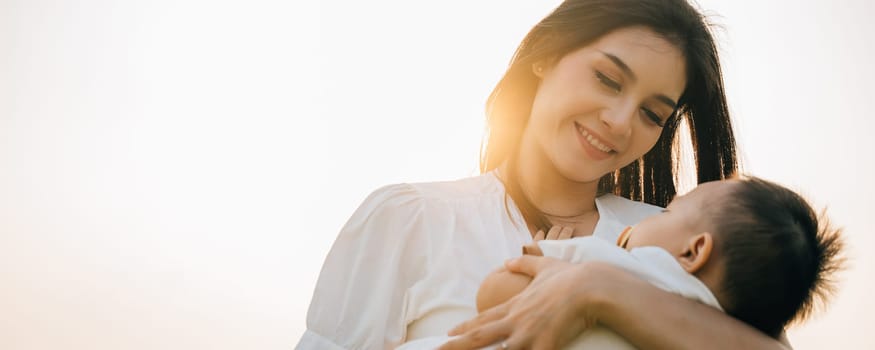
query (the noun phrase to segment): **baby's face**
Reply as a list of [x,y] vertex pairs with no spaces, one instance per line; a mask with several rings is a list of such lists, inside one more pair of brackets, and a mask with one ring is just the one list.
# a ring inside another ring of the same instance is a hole
[[682,253],[693,236],[712,229],[710,223],[705,220],[704,212],[708,203],[719,203],[726,195],[730,187],[735,183],[732,179],[701,184],[689,193],[675,198],[662,213],[649,217],[634,227],[624,248],[629,249],[646,246],[658,246],[670,252],[674,257]]

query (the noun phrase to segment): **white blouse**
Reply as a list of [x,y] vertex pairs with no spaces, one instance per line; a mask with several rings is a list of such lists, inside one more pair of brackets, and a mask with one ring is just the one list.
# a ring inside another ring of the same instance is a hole
[[[325,261],[317,283],[307,316],[307,330],[295,349],[392,349],[407,341],[437,335],[445,335],[452,327],[476,315],[475,294],[485,276],[502,265],[505,260],[521,255],[521,247],[532,240],[520,213],[510,198],[506,197],[503,185],[493,172],[450,182],[390,185],[376,190],[359,207],[340,232]],[[624,228],[660,211],[659,207],[611,195],[603,195],[595,200],[600,216],[593,235],[613,242]]]

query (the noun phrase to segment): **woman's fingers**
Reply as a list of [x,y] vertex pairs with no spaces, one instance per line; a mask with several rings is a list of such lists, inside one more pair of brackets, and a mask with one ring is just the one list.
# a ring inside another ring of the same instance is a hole
[[548,321],[539,332],[535,334],[529,348],[533,350],[547,350],[559,348],[569,344],[587,328],[582,326],[578,316],[564,322],[559,321],[565,319],[562,314],[557,316]]
[[550,228],[548,234],[547,232],[546,239],[549,240],[554,240],[559,239],[560,233],[563,228],[563,227],[556,225],[555,225]]
[[493,307],[480,313],[475,317],[458,325],[449,331],[448,335],[453,336],[462,334],[483,325],[502,318],[508,313],[509,301]]
[[543,256],[543,253],[536,241],[531,243],[523,246],[522,250],[523,254],[524,255]]
[[512,331],[512,327],[508,323],[499,320],[473,329],[456,338],[451,340],[440,347],[438,350],[457,350],[478,349],[496,343],[505,338]]
[[[551,240],[556,240],[569,239],[573,236],[574,228],[570,226],[565,226],[553,225],[542,239]],[[535,237],[538,237],[538,234],[540,234],[544,231],[538,231]],[[537,238],[534,240],[538,240]]]
[[574,228],[570,226],[565,226],[567,227],[562,227],[559,233],[558,238],[559,240],[569,239],[573,236]]
[[543,230],[539,230],[535,235],[533,238],[533,241],[537,241],[544,240],[546,236],[545,232]]
[[534,278],[540,270],[542,266],[548,258],[540,257],[542,256],[524,255],[523,256],[509,260],[504,264],[508,271],[517,273],[521,273]]
[[482,347],[512,349],[532,349],[539,350],[559,348],[569,343],[577,336],[596,322],[593,316],[582,313],[586,306],[577,300],[587,300],[579,297],[580,284],[591,280],[596,277],[587,277],[576,267],[583,266],[552,258],[524,256],[505,263],[508,270],[528,275],[534,278],[531,284],[523,292],[504,303],[484,312],[454,329],[449,335],[459,335],[438,349],[444,350],[477,349]]
[[536,338],[531,347],[532,350],[549,350],[556,349],[556,341],[549,337],[541,336]]

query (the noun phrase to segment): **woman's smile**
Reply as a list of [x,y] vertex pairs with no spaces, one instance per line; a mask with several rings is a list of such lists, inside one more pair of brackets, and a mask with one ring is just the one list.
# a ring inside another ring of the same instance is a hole
[[574,122],[577,138],[585,152],[595,160],[603,160],[608,158],[615,154],[614,146],[606,141],[596,133],[584,127],[577,122]]

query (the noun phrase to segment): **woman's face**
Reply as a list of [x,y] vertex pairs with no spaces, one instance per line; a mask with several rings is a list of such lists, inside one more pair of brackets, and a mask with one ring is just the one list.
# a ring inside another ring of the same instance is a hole
[[571,52],[551,65],[547,62],[536,63],[532,68],[541,79],[533,104],[531,115],[523,135],[522,147],[537,147],[540,154],[547,158],[561,176],[576,182],[591,182],[638,159],[651,149],[658,139],[665,121],[675,112],[677,102],[686,85],[685,60],[678,48],[645,27],[630,27],[611,32],[590,45]]

